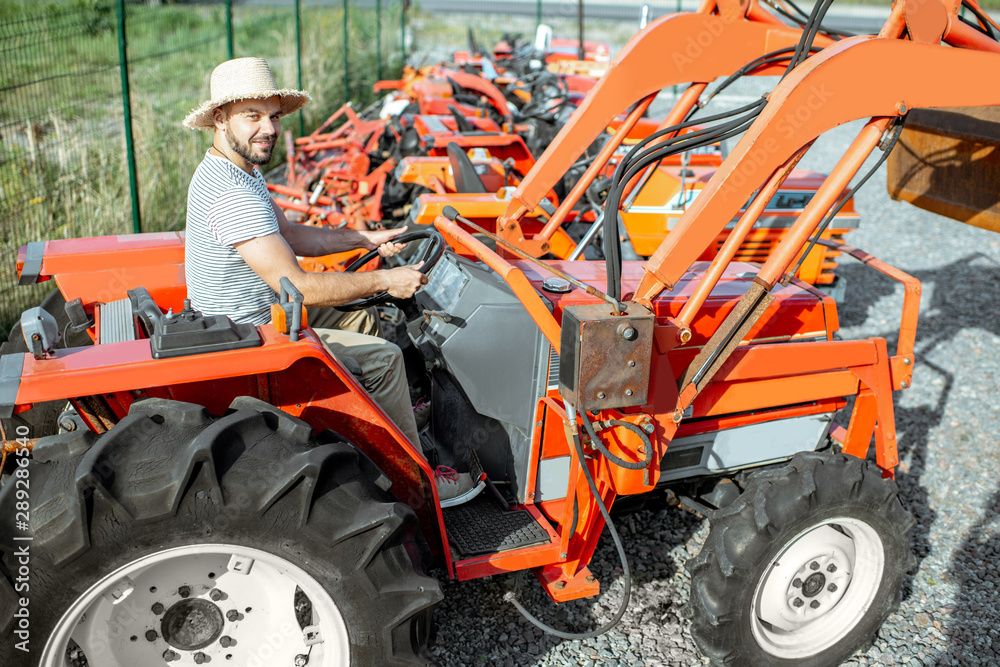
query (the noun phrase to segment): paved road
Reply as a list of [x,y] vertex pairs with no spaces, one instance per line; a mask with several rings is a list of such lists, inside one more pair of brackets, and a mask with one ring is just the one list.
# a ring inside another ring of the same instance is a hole
[[[511,16],[537,16],[538,4],[535,0],[490,1],[448,0],[419,0],[418,4],[421,10],[428,13],[481,15],[486,14],[499,14]],[[876,32],[888,14],[888,1],[885,7],[864,5],[858,6],[851,5],[832,8],[828,15],[827,23],[830,27],[862,33]],[[638,25],[643,3],[632,0],[605,0],[601,2],[585,2],[584,12],[586,21],[614,21],[633,22]],[[547,20],[562,18],[574,18],[577,14],[577,3],[570,0],[546,0],[542,4],[542,19]],[[696,10],[697,2],[684,0],[680,2],[650,3],[650,19],[678,10],[691,11]],[[249,6],[292,6],[295,0],[241,0],[238,5]],[[340,6],[344,0],[306,0],[306,5]],[[375,8],[375,0],[348,0],[351,7]],[[383,0],[382,7],[394,5],[397,0]]]

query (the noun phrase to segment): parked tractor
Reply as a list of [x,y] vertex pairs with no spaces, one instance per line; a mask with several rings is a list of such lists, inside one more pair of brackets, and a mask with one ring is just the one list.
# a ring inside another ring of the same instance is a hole
[[[867,643],[896,605],[911,559],[909,533],[914,520],[901,504],[893,477],[898,460],[892,394],[911,383],[920,282],[864,252],[822,237],[869,154],[889,156],[911,108],[998,105],[1000,92],[973,80],[1000,67],[1000,48],[985,17],[977,27],[959,21],[956,0],[898,0],[879,36],[849,37],[809,55],[829,0],[820,1],[808,18],[781,80],[765,100],[711,119],[705,134],[681,133],[684,117],[632,147],[611,179],[605,211],[616,213],[631,184],[659,160],[695,147],[710,133],[742,136],[646,262],[621,261],[617,214],[602,217],[604,261],[539,260],[518,224],[552,186],[522,182],[491,232],[448,206],[431,229],[409,238],[430,280],[411,300],[393,304],[392,336],[403,344],[412,385],[431,399],[431,419],[417,450],[309,328],[296,286],[286,279],[268,325],[250,326],[193,311],[185,301],[182,239],[175,232],[29,243],[17,257],[22,284],[52,280],[59,291],[44,306],[26,312],[0,357],[0,411],[5,431],[0,516],[0,656],[10,665],[130,667],[163,663],[340,666],[430,664],[426,650],[441,586],[425,572],[433,564],[458,581],[530,570],[555,603],[595,596],[602,586],[587,566],[606,527],[620,555],[628,605],[629,555],[609,512],[619,498],[656,494],[708,517],[711,529],[701,553],[691,560],[691,634],[702,652],[717,665],[836,665]],[[750,0],[711,0],[696,13],[667,15],[645,28],[658,44],[685,44],[690,36],[709,35],[723,48],[657,61],[658,77],[632,77],[616,91],[625,104],[653,95],[665,78],[705,83],[733,72],[790,32]],[[898,344],[892,353],[884,339],[840,340],[836,301],[793,275],[813,244],[830,246],[905,285]],[[734,256],[816,137],[835,126],[867,118],[857,137],[762,264],[736,261]],[[433,478],[436,463],[486,476],[484,491],[464,505],[442,507]],[[575,146],[547,159],[555,180],[586,146]],[[601,628],[547,628],[562,638],[589,636],[611,628],[620,612]],[[640,55],[651,41],[634,38],[614,62]],[[711,260],[701,256],[737,220]],[[514,594],[507,597],[528,618],[540,623]],[[832,419],[850,405],[847,428]]]

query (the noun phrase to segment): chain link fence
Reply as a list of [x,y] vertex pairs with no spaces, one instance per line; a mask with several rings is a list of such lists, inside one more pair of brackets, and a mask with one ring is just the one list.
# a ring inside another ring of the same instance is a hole
[[0,1],[0,226],[5,262],[0,268],[0,324],[5,332],[24,309],[36,304],[48,287],[18,288],[14,261],[18,247],[35,240],[183,229],[188,180],[210,144],[210,134],[188,130],[180,124],[189,111],[209,96],[210,70],[227,58],[254,55],[267,59],[281,87],[305,87],[315,100],[302,111],[287,119],[282,127],[298,134],[319,124],[348,98],[363,104],[372,97],[372,83],[379,77],[396,78],[403,62],[402,0],[230,2],[168,4],[138,0]]

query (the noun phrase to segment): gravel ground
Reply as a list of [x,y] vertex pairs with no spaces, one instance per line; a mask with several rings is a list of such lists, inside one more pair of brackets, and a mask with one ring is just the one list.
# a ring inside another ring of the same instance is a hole
[[[921,279],[924,287],[912,389],[894,394],[901,463],[896,473],[903,503],[918,520],[911,539],[920,566],[905,584],[902,605],[883,626],[870,650],[851,658],[846,665],[1000,665],[1000,618],[998,560],[1000,553],[1000,456],[990,446],[998,426],[996,392],[1000,371],[1000,321],[1000,237],[888,199],[883,168],[855,198],[863,223],[847,240]],[[464,583],[444,582],[446,598],[437,615],[440,625],[433,654],[443,666],[702,665],[681,612],[689,592],[684,562],[698,552],[707,534],[708,522],[678,510],[646,511],[624,516],[618,523],[634,574],[633,597],[626,616],[615,630],[595,639],[569,642],[541,634],[501,598],[515,582],[512,576]],[[847,301],[840,311],[843,338],[886,337],[894,349],[903,292],[895,283],[849,260],[838,270],[848,281]],[[587,630],[614,614],[621,596],[621,568],[606,531],[591,567],[605,591],[598,599],[553,606],[531,576],[521,589],[531,609],[543,619],[567,628]],[[828,172],[860,126],[856,122],[823,136],[801,166]],[[733,94],[755,97],[760,83],[735,89]],[[730,109],[745,101],[729,98]]]

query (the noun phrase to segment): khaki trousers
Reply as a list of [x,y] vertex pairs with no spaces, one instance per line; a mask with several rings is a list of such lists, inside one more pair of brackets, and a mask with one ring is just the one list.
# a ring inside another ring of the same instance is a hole
[[395,423],[409,440],[419,449],[419,437],[409,396],[409,389],[401,350],[398,346],[379,337],[379,320],[375,309],[350,312],[342,312],[332,308],[308,308],[308,322],[330,352],[336,357],[347,357],[355,360],[361,367],[361,383],[372,397]]

